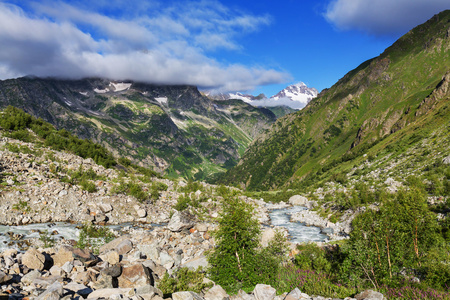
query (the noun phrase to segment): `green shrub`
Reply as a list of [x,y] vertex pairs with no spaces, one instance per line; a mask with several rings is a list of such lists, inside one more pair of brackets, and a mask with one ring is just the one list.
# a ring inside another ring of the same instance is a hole
[[171,294],[176,292],[183,291],[191,291],[199,293],[206,289],[211,287],[213,283],[204,283],[205,276],[205,272],[200,267],[195,271],[184,267],[175,272],[172,277],[166,272],[163,277],[159,283],[158,287],[163,293],[165,298],[167,297],[171,297]]
[[239,289],[252,290],[255,285],[259,283],[273,284],[276,276],[278,264],[277,260],[272,257],[268,256],[262,251],[259,250],[259,242],[260,230],[258,220],[254,217],[253,207],[236,197],[225,198],[222,203],[223,209],[218,221],[219,225],[218,229],[214,234],[216,241],[216,248],[208,256],[210,267],[208,271],[212,280],[220,285],[230,293],[237,292]]
[[90,224],[86,224],[80,227],[79,236],[76,247],[83,249],[87,248],[91,249],[94,253],[98,253],[99,247],[111,241],[115,238],[114,234],[111,232],[109,228],[101,226],[97,226]]

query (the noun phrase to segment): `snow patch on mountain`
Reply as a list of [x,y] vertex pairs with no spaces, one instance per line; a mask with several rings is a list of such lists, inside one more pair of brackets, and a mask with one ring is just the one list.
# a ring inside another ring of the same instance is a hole
[[118,83],[110,82],[109,86],[113,88],[113,91],[117,92],[127,90],[131,87],[132,84],[130,83],[124,83],[122,82]]
[[251,95],[239,93],[218,93],[204,92],[205,95],[213,99],[218,100],[238,99],[255,106],[263,107],[286,106],[296,109],[300,109],[306,106],[306,104],[318,95],[318,91],[314,88],[310,88],[302,82],[298,83],[287,87],[272,97],[268,98],[262,95],[256,97]]

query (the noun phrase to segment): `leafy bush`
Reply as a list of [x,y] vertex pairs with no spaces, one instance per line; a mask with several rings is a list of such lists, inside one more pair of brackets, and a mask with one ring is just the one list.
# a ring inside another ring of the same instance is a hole
[[172,277],[166,272],[163,277],[159,283],[158,287],[163,293],[165,298],[170,297],[172,293],[183,291],[192,291],[198,293],[212,286],[212,283],[204,283],[205,276],[205,272],[200,267],[195,271],[184,267],[175,272]]
[[94,253],[98,253],[99,247],[111,241],[115,238],[114,234],[111,232],[109,228],[101,226],[97,226],[90,224],[85,224],[80,228],[79,237],[77,242],[76,247],[83,249],[87,248],[91,249]]
[[223,211],[219,218],[219,228],[214,234],[216,241],[216,248],[208,255],[208,259],[210,266],[209,273],[212,280],[219,284],[230,293],[236,292],[240,289],[252,290],[255,284],[262,283],[272,284],[274,283],[278,265],[276,260],[272,257],[264,255],[264,252],[259,250],[259,241],[260,231],[259,224],[253,213],[253,207],[236,197],[231,197],[223,200]]

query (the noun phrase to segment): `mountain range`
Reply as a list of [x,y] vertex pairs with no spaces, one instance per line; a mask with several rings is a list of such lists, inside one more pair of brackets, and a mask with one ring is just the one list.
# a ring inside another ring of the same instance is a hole
[[[441,141],[446,141],[449,133],[450,84],[450,11],[446,10],[425,23],[413,29],[399,39],[379,56],[367,61],[348,73],[334,85],[309,102],[306,107],[299,111],[281,118],[266,132],[259,136],[247,150],[237,166],[229,170],[221,182],[236,184],[251,190],[271,190],[285,187],[298,188],[312,183],[334,181],[338,178],[344,179],[367,161],[367,157],[380,162],[382,169],[381,174],[389,174],[385,168],[399,168],[399,159],[409,155],[411,163],[424,156],[430,164],[441,162],[450,151]],[[405,176],[409,173],[418,171],[412,167],[395,176]],[[429,158],[430,152],[435,154]]]
[[212,99],[218,100],[239,99],[254,106],[270,108],[273,107],[286,106],[294,110],[297,110],[302,108],[310,101],[318,95],[317,89],[308,87],[304,82],[300,82],[289,86],[269,98],[262,94],[255,96],[249,94],[235,93],[220,93],[204,92],[204,94]]
[[267,109],[254,107],[239,100],[214,101],[200,94],[195,86],[163,86],[127,81],[121,82],[95,78],[77,80],[45,79],[30,77],[0,81],[0,108],[10,105],[20,108],[34,116],[44,119],[60,129],[64,128],[82,138],[90,139],[101,144],[117,156],[125,157],[145,167],[149,166],[171,177],[181,177],[201,179],[210,178],[212,174],[225,170],[236,164],[247,147],[258,134],[265,130],[276,120],[276,116]]

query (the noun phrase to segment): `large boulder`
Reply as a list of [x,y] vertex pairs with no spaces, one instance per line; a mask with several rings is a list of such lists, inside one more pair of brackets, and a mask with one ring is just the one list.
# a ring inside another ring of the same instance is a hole
[[141,264],[138,264],[126,267],[123,267],[121,275],[118,278],[118,284],[120,288],[136,288],[141,286],[148,285],[148,284],[153,285],[153,276],[148,268]]
[[26,267],[30,269],[42,271],[44,269],[45,263],[45,255],[33,248],[29,248],[22,257],[22,264],[26,266]]
[[63,287],[61,283],[57,281],[56,281],[48,287],[45,292],[40,295],[35,299],[37,300],[58,300],[62,297],[63,293]]
[[298,206],[306,206],[309,201],[308,200],[306,197],[299,195],[295,195],[291,197],[290,196],[289,202],[291,205]]
[[306,294],[301,292],[298,288],[296,288],[290,292],[285,298],[284,300],[303,300],[310,299],[309,295]]
[[386,299],[383,294],[380,293],[372,290],[368,290],[361,292],[362,293],[356,295],[354,298],[358,300],[386,300]]
[[200,257],[196,257],[186,262],[182,265],[182,267],[186,267],[192,270],[195,270],[199,268],[197,267],[203,267],[201,268],[206,269],[208,265],[208,262],[206,257],[204,256],[198,256]]
[[213,287],[205,293],[204,298],[206,300],[225,300],[229,299],[229,296],[225,290],[219,285],[216,285]]
[[261,244],[263,247],[267,247],[270,240],[271,240],[274,238],[276,231],[272,228],[265,228],[261,236]]
[[67,263],[68,262],[73,262],[74,259],[72,254],[73,248],[69,246],[61,246],[56,254],[52,255],[52,257],[54,265],[61,267]]
[[103,288],[105,289],[100,289],[96,290],[89,294],[90,295],[86,298],[89,299],[96,299],[98,298],[107,299],[115,295],[120,295],[119,298],[114,298],[116,299],[120,299],[129,296],[134,296],[134,290],[131,288]]
[[168,229],[172,231],[173,232],[178,232],[183,230],[192,228],[195,224],[194,223],[194,217],[187,212],[183,212],[175,211],[175,212],[172,216],[168,225],[167,224]]
[[172,299],[175,300],[203,300],[203,298],[201,296],[194,292],[190,291],[185,291],[181,292],[177,292],[172,294]]
[[253,291],[254,297],[255,295],[256,300],[272,300],[275,298],[276,294],[276,289],[271,287],[270,285],[261,284],[257,284],[254,289]]
[[99,248],[99,253],[102,254],[103,254],[110,251],[115,250],[119,252],[119,254],[125,254],[118,251],[118,248],[122,248],[124,244],[129,244],[128,242],[130,238],[130,236],[128,235],[124,235],[122,236],[117,238],[104,245]]

